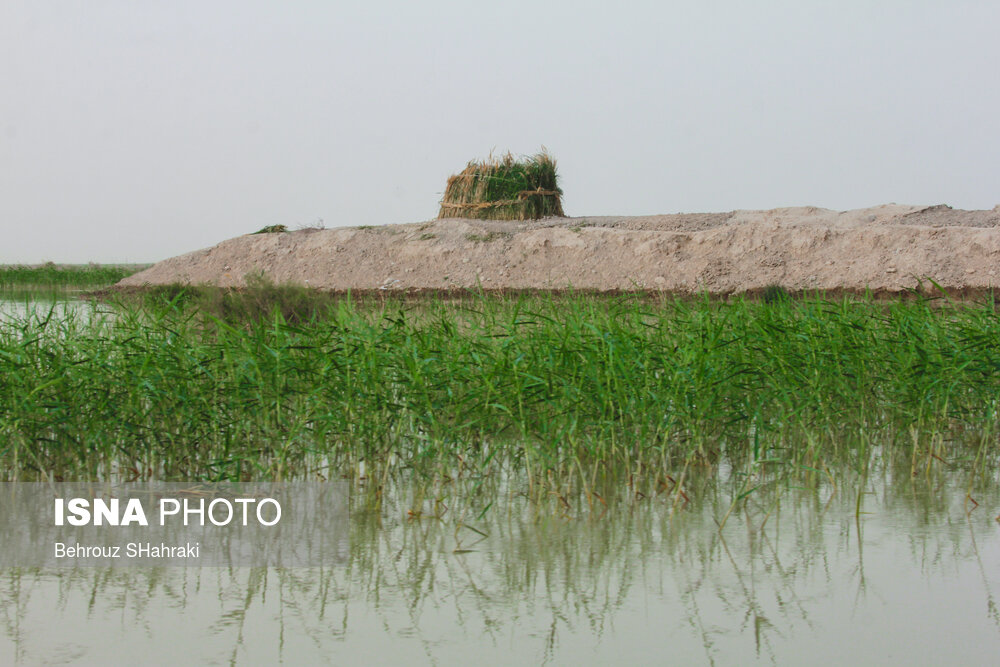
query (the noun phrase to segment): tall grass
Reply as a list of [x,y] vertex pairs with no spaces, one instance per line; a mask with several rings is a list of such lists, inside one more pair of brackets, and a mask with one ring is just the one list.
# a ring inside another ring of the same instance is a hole
[[50,262],[42,265],[0,265],[0,290],[27,289],[36,289],[99,288],[108,286],[149,266],[133,264],[125,265],[92,264],[82,265],[58,265]]
[[1000,321],[995,304],[939,304],[926,299],[884,304],[867,300],[685,301],[613,300],[583,297],[479,298],[461,304],[385,302],[365,305],[343,299],[292,317],[277,310],[251,316],[231,309],[208,314],[179,293],[158,296],[143,307],[123,305],[111,315],[94,312],[54,318],[41,313],[10,318],[0,323],[0,469],[6,478],[107,476],[221,479],[334,473],[408,467],[420,472],[455,465],[471,470],[501,462],[534,476],[578,474],[595,477],[612,468],[663,471],[679,465],[821,466],[831,460],[866,463],[874,451],[892,451],[918,462],[932,456],[981,463],[996,455],[1000,393]]

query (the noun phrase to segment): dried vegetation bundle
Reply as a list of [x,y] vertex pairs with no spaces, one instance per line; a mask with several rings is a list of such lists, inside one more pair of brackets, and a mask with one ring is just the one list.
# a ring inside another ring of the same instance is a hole
[[490,157],[482,162],[470,161],[464,171],[449,177],[438,217],[457,217],[493,220],[523,220],[565,215],[561,205],[562,192],[557,183],[556,162],[544,149],[537,154],[517,161],[510,152],[500,158]]

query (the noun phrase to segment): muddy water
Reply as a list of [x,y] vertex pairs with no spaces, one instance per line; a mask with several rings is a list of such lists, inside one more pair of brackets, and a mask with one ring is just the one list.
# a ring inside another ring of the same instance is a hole
[[397,486],[377,509],[359,499],[352,501],[349,550],[343,561],[322,569],[227,569],[213,568],[10,570],[0,573],[0,662],[20,664],[702,664],[838,664],[990,665],[1000,657],[1000,522],[1000,496],[996,479],[983,480],[936,463],[928,469],[876,473],[853,482],[777,479],[732,504],[748,487],[744,479],[715,473],[684,482],[683,492],[638,493],[626,488],[608,507],[584,495],[532,502],[505,486],[465,502],[456,493],[439,503],[421,500],[414,489]]

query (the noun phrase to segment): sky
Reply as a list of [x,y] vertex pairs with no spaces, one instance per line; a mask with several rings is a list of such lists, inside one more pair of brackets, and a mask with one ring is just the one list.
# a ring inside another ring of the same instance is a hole
[[0,263],[71,262],[149,262],[197,249],[273,224],[338,226],[414,222],[434,218],[448,176],[489,153],[535,154],[543,145],[557,159],[567,215],[634,215],[811,205],[841,210],[893,202],[989,209],[1000,203],[1000,38],[1000,3],[990,0],[731,0],[520,2],[378,2],[175,0],[168,2],[3,0],[0,14]]

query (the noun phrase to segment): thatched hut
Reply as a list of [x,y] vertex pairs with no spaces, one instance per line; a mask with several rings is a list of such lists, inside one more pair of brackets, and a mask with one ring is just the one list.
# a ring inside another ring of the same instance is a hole
[[495,220],[517,220],[536,219],[549,216],[564,216],[561,204],[562,190],[557,186],[556,161],[543,149],[540,153],[517,161],[509,152],[501,158],[491,157],[481,162],[470,161],[464,171],[449,177],[439,213],[439,218],[454,217]]

